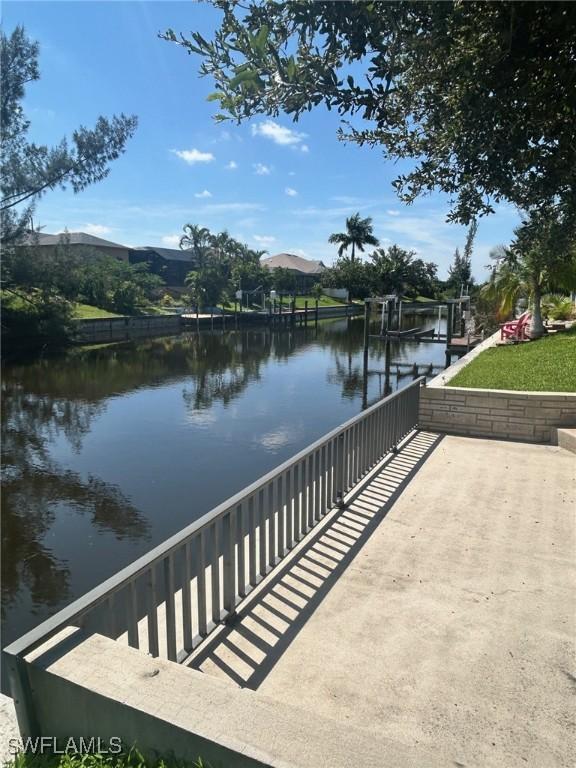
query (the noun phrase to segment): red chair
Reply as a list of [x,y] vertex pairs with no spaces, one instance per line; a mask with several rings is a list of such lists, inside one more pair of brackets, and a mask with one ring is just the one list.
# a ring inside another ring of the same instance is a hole
[[521,341],[528,340],[527,332],[531,318],[531,314],[529,312],[525,312],[518,318],[500,325],[501,340]]

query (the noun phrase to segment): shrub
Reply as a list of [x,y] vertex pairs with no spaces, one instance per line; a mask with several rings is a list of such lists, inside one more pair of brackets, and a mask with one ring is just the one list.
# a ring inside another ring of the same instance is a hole
[[550,294],[542,299],[542,304],[544,312],[551,320],[568,320],[574,313],[575,307],[570,297],[554,294]]

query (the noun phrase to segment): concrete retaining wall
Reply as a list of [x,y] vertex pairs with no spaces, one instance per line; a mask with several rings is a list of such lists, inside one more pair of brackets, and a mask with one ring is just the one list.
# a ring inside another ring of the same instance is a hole
[[557,427],[576,426],[576,393],[536,392],[466,388],[448,386],[449,382],[458,372],[486,349],[494,345],[499,338],[499,331],[429,382],[421,391],[419,417],[420,428],[434,431],[478,437],[489,437],[520,440],[539,443],[555,443],[557,439]]
[[363,314],[364,310],[363,307],[355,304],[348,304],[346,305],[327,307],[319,307],[318,313],[319,319],[339,317],[354,316]]
[[159,335],[167,333],[177,333],[181,328],[181,319],[179,315],[144,315],[140,316],[81,320],[77,321],[77,329],[76,342],[81,343],[99,343],[107,341],[114,341],[128,339],[133,337]]

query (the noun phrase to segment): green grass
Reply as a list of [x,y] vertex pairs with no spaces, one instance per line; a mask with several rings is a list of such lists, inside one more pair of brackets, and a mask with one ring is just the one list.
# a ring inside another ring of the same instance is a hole
[[[347,302],[343,300],[330,297],[323,294],[319,299],[319,307],[342,306],[347,304]],[[302,310],[305,306],[305,302],[308,301],[308,308],[315,308],[316,297],[312,296],[296,296],[296,307]]]
[[484,351],[449,382],[449,386],[475,388],[537,391],[576,392],[576,326],[567,331],[527,343],[495,347]]
[[93,306],[80,303],[75,304],[74,319],[95,319],[106,318],[121,317],[121,315]]
[[36,754],[20,752],[14,759],[4,764],[4,768],[211,768],[211,766],[199,758],[193,763],[185,763],[179,760],[163,757],[152,759],[146,758],[135,748],[116,754],[100,752],[82,754],[71,752],[67,754],[56,754],[50,753]]

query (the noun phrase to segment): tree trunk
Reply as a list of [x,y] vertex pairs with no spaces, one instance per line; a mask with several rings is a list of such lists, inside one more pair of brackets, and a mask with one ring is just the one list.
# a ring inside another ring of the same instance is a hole
[[537,280],[533,280],[533,304],[532,315],[529,327],[528,334],[532,339],[539,338],[546,334],[546,330],[543,323],[541,311],[541,288]]
[[355,255],[355,244],[353,241],[352,243],[351,262],[354,263]]

